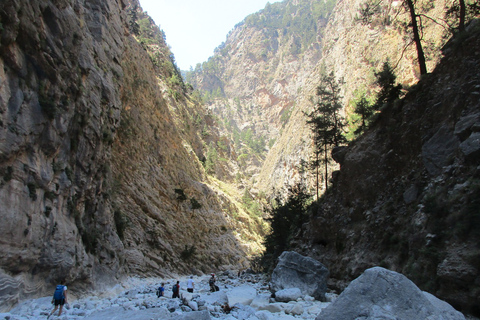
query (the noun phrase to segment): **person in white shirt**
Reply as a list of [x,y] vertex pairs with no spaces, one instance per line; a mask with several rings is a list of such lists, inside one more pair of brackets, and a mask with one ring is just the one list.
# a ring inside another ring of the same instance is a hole
[[194,283],[193,278],[191,275],[189,279],[188,278],[187,287],[187,291],[191,293],[193,293],[194,287]]

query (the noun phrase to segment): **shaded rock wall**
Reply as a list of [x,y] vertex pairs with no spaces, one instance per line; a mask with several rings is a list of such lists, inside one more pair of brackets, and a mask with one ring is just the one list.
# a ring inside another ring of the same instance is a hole
[[325,196],[318,211],[304,231],[301,248],[329,267],[336,288],[342,289],[346,281],[352,280],[369,267],[380,265],[403,273],[423,289],[466,311],[478,313],[479,245],[478,193],[479,185],[478,159],[468,156],[480,147],[476,137],[479,109],[478,89],[480,84],[478,69],[479,58],[479,21],[474,21],[469,28],[469,32],[450,41],[444,49],[445,56],[433,73],[426,76],[403,99],[382,110],[377,120],[364,135],[349,145],[332,192]]

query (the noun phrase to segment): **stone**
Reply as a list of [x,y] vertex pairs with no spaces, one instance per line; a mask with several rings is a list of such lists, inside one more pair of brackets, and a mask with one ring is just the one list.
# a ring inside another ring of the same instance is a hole
[[432,175],[437,175],[441,172],[443,167],[447,166],[451,162],[460,143],[458,137],[454,135],[452,131],[447,128],[448,127],[442,126],[422,147],[422,159],[426,169]]
[[287,309],[288,304],[284,303],[271,303],[257,309],[261,310],[265,310],[268,311],[272,313],[277,313],[282,312],[286,309]]
[[227,293],[228,301],[229,305],[232,306],[238,303],[245,305],[250,305],[250,304],[254,299],[257,295],[256,289],[251,286],[247,285],[241,285],[243,286],[236,287]]
[[367,270],[359,277],[353,281],[333,303],[321,311],[315,320],[360,319],[368,320],[381,319],[404,320],[416,319],[417,320],[466,320],[462,314],[446,303],[429,294],[423,292],[411,281],[401,274],[379,267],[375,267]]
[[188,304],[189,307],[194,311],[198,311],[198,306],[197,302],[193,301],[189,301]]
[[283,302],[298,301],[296,300],[302,297],[302,293],[300,289],[298,288],[290,288],[286,289],[280,290],[275,293],[275,300],[279,302]]
[[250,304],[251,307],[255,308],[260,310],[263,307],[269,304],[270,296],[269,294],[259,294],[261,295],[257,295]]
[[19,281],[12,277],[6,274],[0,268],[0,290],[4,306],[11,307],[18,303],[19,299],[19,295],[18,293],[20,285],[21,285]]
[[303,256],[295,252],[289,251],[284,251],[279,258],[279,261],[272,274],[270,285],[270,290],[274,293],[281,290],[289,288],[296,288],[300,289],[303,295],[309,295],[320,301],[324,301],[327,288],[327,281],[329,274],[329,270],[322,264],[318,261],[308,257]]
[[458,136],[462,141],[468,138],[472,131],[473,126],[474,127],[480,123],[480,113],[476,113],[472,114],[468,114],[460,118],[456,124],[455,125],[454,134]]
[[202,296],[202,297],[206,304],[214,305],[215,306],[219,306],[224,305],[228,303],[228,297],[225,291],[218,291]]
[[346,153],[348,152],[348,147],[343,146],[333,147],[331,154],[332,154],[332,158],[333,160],[341,165],[344,162]]
[[260,320],[276,320],[277,318],[269,312],[264,310],[263,310],[255,313],[255,316]]
[[460,144],[460,149],[465,156],[466,160],[471,162],[476,161],[478,162],[480,158],[480,132],[473,132],[467,139]]
[[288,313],[294,315],[302,315],[304,312],[304,308],[302,304],[301,303],[297,303],[292,307],[294,308],[290,309]]
[[418,187],[414,185],[413,185],[405,191],[403,195],[404,202],[407,204],[411,204],[412,203],[417,199],[418,193]]

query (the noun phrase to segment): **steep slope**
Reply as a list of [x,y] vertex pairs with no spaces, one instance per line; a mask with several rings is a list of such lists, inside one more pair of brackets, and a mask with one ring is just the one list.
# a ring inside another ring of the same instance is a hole
[[[359,18],[359,9],[369,1],[361,0],[323,1],[304,0],[276,3],[268,6],[263,10],[248,17],[229,34],[225,43],[218,47],[213,57],[187,74],[186,80],[202,92],[212,111],[220,119],[219,124],[223,135],[233,141],[232,145],[235,149],[233,173],[244,186],[258,195],[269,195],[275,190],[282,190],[302,179],[312,188],[314,179],[304,169],[312,154],[310,131],[306,124],[304,113],[311,110],[319,79],[322,73],[334,71],[337,78],[345,81],[341,91],[346,116],[351,112],[353,101],[363,94],[373,95],[376,90],[374,73],[380,69],[385,61],[391,61],[399,82],[408,87],[417,82],[419,78],[415,52],[407,26],[409,15],[401,5],[401,1],[384,2],[370,23],[363,25]],[[453,2],[447,0],[434,2],[417,1],[418,14],[422,14],[423,40],[426,47],[429,71],[433,68],[440,58],[439,49],[444,41],[445,26],[438,22],[444,20],[445,8]],[[253,135],[253,144],[246,141],[246,131]]]
[[261,250],[259,239],[263,232],[261,220],[250,217],[221,190],[222,185],[206,176],[201,160],[206,151],[205,142],[193,125],[202,124],[211,127],[209,139],[217,143],[219,136],[202,106],[188,95],[188,90],[182,82],[162,33],[142,11],[137,1],[65,1],[61,0],[37,2],[17,0],[3,3],[0,12],[0,154],[2,179],[0,185],[0,216],[4,222],[0,227],[0,292],[0,309],[6,309],[21,299],[51,292],[51,285],[64,278],[76,294],[114,283],[128,274],[145,275],[191,272],[207,272],[230,265],[245,266],[247,257]]
[[333,188],[321,201],[317,212],[298,236],[296,249],[317,258],[328,266],[336,287],[340,290],[351,280],[371,266],[380,265],[403,273],[421,287],[467,312],[480,314],[478,293],[480,252],[479,179],[479,137],[480,106],[479,101],[480,25],[477,19],[467,28],[467,32],[451,40],[444,49],[445,56],[437,68],[411,89],[404,99],[382,110],[377,120],[365,134],[347,147],[339,159],[341,168]]
[[[311,111],[314,103],[311,98],[315,96],[321,74],[333,72],[338,80],[344,81],[341,87],[342,102],[345,107],[345,115],[347,119],[358,96],[371,96],[377,92],[374,73],[379,71],[386,60],[393,65],[398,82],[407,87],[412,85],[418,81],[419,76],[414,47],[411,42],[411,37],[404,27],[408,22],[408,16],[400,5],[400,1],[384,2],[385,6],[371,24],[363,24],[358,20],[360,7],[369,1],[361,0],[342,0],[337,2],[326,27],[322,41],[321,58],[305,77],[305,83],[295,101],[295,107],[284,132],[267,155],[258,178],[258,189],[268,191],[274,189],[281,190],[287,184],[291,184],[301,176],[302,161],[309,161],[312,155],[311,129],[307,127],[305,114]],[[425,10],[420,12],[431,19],[423,19],[424,35],[424,43],[428,45],[427,57],[429,70],[433,68],[440,58],[439,49],[444,41],[445,28],[436,22],[443,21],[446,6],[450,5],[452,1],[436,1],[434,6],[426,5],[426,1],[418,1],[418,7]],[[313,182],[313,176],[307,176]]]
[[233,145],[237,158],[231,159],[238,164],[236,173],[243,185],[248,188],[253,187],[260,169],[268,152],[279,138],[292,113],[297,107],[297,99],[304,94],[303,89],[307,84],[309,76],[320,58],[324,29],[336,1],[325,1],[297,0],[268,4],[264,10],[249,16],[232,30],[227,37],[226,42],[217,48],[213,57],[187,74],[186,79],[197,89],[201,91],[208,103],[210,110],[221,119],[220,124],[221,132],[229,139],[234,141]]

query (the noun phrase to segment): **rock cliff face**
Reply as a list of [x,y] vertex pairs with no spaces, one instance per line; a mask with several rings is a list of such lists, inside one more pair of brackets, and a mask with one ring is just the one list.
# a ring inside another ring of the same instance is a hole
[[[362,0],[323,1],[286,1],[268,6],[262,11],[248,17],[231,31],[225,43],[218,47],[214,56],[186,76],[195,88],[209,93],[210,109],[228,125],[220,124],[222,134],[231,138],[232,132],[251,129],[255,136],[264,138],[267,144],[261,154],[243,151],[245,144],[235,144],[236,155],[240,156],[246,153],[251,161],[245,163],[244,158],[232,160],[239,162],[238,169],[247,178],[242,183],[253,188],[257,194],[271,194],[273,190],[283,190],[301,180],[313,187],[313,179],[305,170],[305,161],[309,161],[312,153],[311,130],[306,124],[305,112],[310,112],[321,74],[334,71],[336,78],[344,81],[341,91],[346,116],[352,112],[353,101],[361,94],[373,95],[376,89],[374,72],[379,71],[386,60],[394,66],[398,81],[407,87],[416,83],[419,78],[415,48],[405,27],[408,23],[409,16],[401,5],[401,1],[385,2],[382,9],[370,24],[363,25],[358,19],[360,7],[367,2]],[[422,19],[424,30],[424,43],[428,45],[427,55],[428,67],[431,71],[440,58],[439,49],[444,41],[444,28],[433,20],[441,21],[444,17],[445,7],[452,3],[448,0],[436,2],[434,6],[426,5],[426,1],[418,3],[419,12],[432,19]]]
[[[298,113],[300,97],[306,96],[305,88],[312,87],[310,75],[320,60],[325,27],[336,1],[302,1],[286,1],[266,6],[264,10],[249,16],[232,30],[227,37],[226,42],[216,49],[215,55],[187,75],[187,80],[197,89],[208,94],[210,111],[221,119],[220,128],[223,135],[236,142],[234,145],[237,157],[232,159],[238,166],[244,187],[253,188],[256,195],[261,191],[271,194],[273,187],[283,191],[285,186],[299,180],[299,161],[307,155],[298,151],[310,145],[306,141],[290,148],[286,144],[282,146],[287,148],[286,157],[296,159],[284,167],[285,159],[277,154],[270,156],[270,152],[277,147],[275,142],[283,136],[290,138],[300,132],[293,133],[286,128],[293,114]],[[237,136],[248,131],[252,132],[253,138],[261,140],[260,147],[249,150],[249,145],[244,136],[239,140]],[[269,175],[274,162],[273,169],[281,170],[281,174]],[[302,119],[302,132],[305,127]],[[273,158],[265,163],[268,157]]]
[[[200,104],[188,96],[160,31],[141,10],[136,1],[113,0],[101,1],[33,1],[15,0],[2,3],[0,11],[0,163],[1,181],[0,271],[1,309],[8,308],[20,299],[51,292],[51,285],[64,278],[77,293],[111,284],[128,274],[148,275],[178,272],[206,272],[227,265],[239,266],[246,263],[246,257],[260,250],[261,221],[250,217],[225,194],[218,183],[208,180],[200,160],[204,152],[204,142],[193,127],[193,121],[209,124]],[[218,136],[212,128],[212,141]]]
[[357,277],[367,268],[378,264],[403,273],[423,289],[449,302],[457,308],[478,314],[479,297],[478,293],[480,252],[479,215],[479,153],[478,127],[480,116],[479,92],[480,26],[477,19],[468,28],[467,32],[451,40],[444,48],[445,57],[434,71],[409,90],[405,98],[382,110],[377,120],[366,134],[349,144],[340,160],[341,167],[331,192],[322,199],[318,212],[299,235],[297,250],[310,253],[328,267],[334,280],[333,285],[343,290],[345,282]]

